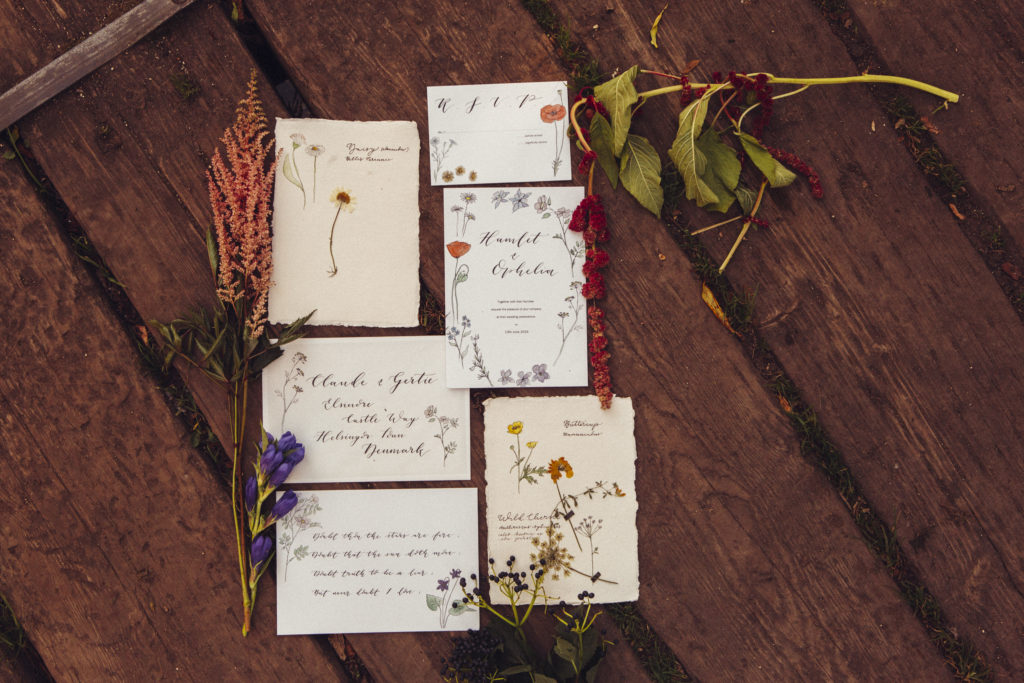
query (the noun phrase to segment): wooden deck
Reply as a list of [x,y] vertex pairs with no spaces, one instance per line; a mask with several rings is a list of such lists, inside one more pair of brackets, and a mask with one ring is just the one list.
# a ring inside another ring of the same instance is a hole
[[[603,188],[612,234],[607,306],[614,390],[636,405],[641,600],[604,623],[615,645],[602,680],[641,681],[669,655],[698,680],[949,680],[982,662],[997,680],[1024,679],[1024,171],[1020,84],[1024,81],[1024,19],[1011,3],[899,3],[880,0],[678,3],[665,12],[655,50],[647,37],[662,0],[552,0],[550,8],[607,73],[636,64],[676,73],[696,57],[710,70],[764,70],[796,76],[896,73],[961,92],[961,103],[934,115],[929,97],[880,87],[821,88],[777,104],[772,139],[815,166],[826,191],[820,202],[798,185],[775,195],[760,212],[772,225],[751,235],[726,272],[734,294],[756,293],[752,324],[743,341],[731,335],[700,302],[699,249],[721,262],[736,231],[706,232],[697,245],[679,234],[707,220],[685,206],[658,221],[623,193]],[[237,27],[217,3],[196,2],[133,47],[17,123],[28,154],[51,189],[40,194],[18,160],[0,162],[3,352],[0,356],[0,420],[5,440],[0,508],[0,586],[29,643],[17,657],[0,659],[0,680],[271,680],[435,680],[449,639],[441,633],[276,638],[272,578],[264,581],[252,636],[242,640],[223,467],[192,446],[196,424],[144,366],[148,319],[168,320],[212,295],[202,237],[210,220],[203,171],[254,67],[270,116],[290,115],[272,87],[287,77],[318,118],[415,120],[426,136],[426,85],[570,79],[555,42],[520,2],[347,3],[247,0],[248,21]],[[130,0],[0,0],[0,91],[6,90],[136,4]],[[421,279],[431,294],[443,301],[442,206],[421,165]],[[227,434],[227,403],[207,382],[185,374],[184,385],[218,437]],[[489,393],[473,391],[473,486],[483,487],[482,401]],[[887,106],[898,93],[938,128],[908,141],[907,114]],[[670,130],[675,110],[663,102],[644,113],[652,136]],[[629,644],[639,622],[662,643]],[[341,327],[316,334],[381,334]]]

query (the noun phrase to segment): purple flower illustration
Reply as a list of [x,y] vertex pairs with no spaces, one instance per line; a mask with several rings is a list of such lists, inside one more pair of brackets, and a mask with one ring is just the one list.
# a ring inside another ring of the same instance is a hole
[[546,364],[537,364],[532,367],[533,373],[533,381],[543,382],[551,377],[550,376],[546,369]]

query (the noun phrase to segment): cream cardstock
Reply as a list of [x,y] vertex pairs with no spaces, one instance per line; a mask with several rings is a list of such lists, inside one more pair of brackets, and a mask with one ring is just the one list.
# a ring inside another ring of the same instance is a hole
[[[636,517],[634,411],[630,398],[615,397],[609,410],[602,410],[595,396],[575,397],[493,398],[485,402],[485,436],[488,555],[500,564],[513,555],[520,566],[546,559],[547,576],[543,585],[550,599],[578,603],[577,596],[582,590],[595,593],[594,602],[636,601],[639,593],[638,539]],[[491,601],[503,599],[494,590],[490,593]]]
[[546,82],[441,86],[427,87],[429,140],[428,147],[431,181],[433,185],[464,185],[543,181],[569,181],[571,177],[570,143],[567,136],[568,102],[566,82]]
[[273,227],[273,284],[269,297],[269,320],[276,323],[288,323],[315,310],[310,324],[394,327],[410,327],[418,325],[419,287],[419,227],[418,184],[419,138],[415,121],[352,122],[309,119],[278,119],[275,132],[279,156],[275,181]]
[[278,635],[343,633],[457,631],[480,628],[478,610],[462,606],[459,580],[477,571],[477,490],[473,488],[449,489],[362,490],[298,492],[298,505],[277,523],[277,597]]
[[567,229],[574,209],[584,197],[582,187],[444,189],[445,218],[446,332],[446,372],[449,387],[520,387],[587,386],[587,305],[582,294],[585,247],[580,234]]
[[263,427],[276,436],[290,430],[306,448],[306,456],[293,470],[288,483],[382,481],[464,480],[470,478],[469,390],[448,388],[444,382],[442,336],[412,336],[408,337],[304,338],[285,345],[283,354],[262,372]]

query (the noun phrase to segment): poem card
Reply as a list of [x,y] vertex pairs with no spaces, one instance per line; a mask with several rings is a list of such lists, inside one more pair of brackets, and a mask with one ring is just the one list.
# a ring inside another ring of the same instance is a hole
[[475,608],[463,606],[460,579],[477,571],[478,555],[477,492],[475,488],[325,491],[298,492],[298,505],[277,523],[277,602],[279,635],[344,633],[456,631],[479,628],[479,613]]
[[290,430],[306,448],[306,456],[293,470],[288,483],[435,480],[462,480],[470,478],[469,431],[469,390],[447,388],[443,373],[443,336],[299,339],[284,346],[282,355],[262,372],[263,427],[276,436]]
[[566,82],[536,82],[501,84],[427,87],[430,173],[432,185],[463,185],[542,181],[567,181],[571,179],[571,161],[567,134],[568,116],[568,100]]
[[275,181],[273,224],[273,284],[269,296],[269,321],[286,324],[315,310],[310,324],[392,327],[410,327],[418,325],[419,287],[419,226],[418,183],[419,139],[416,123],[401,121],[358,122],[305,119],[278,119],[275,132],[279,155]]
[[567,229],[574,209],[584,197],[582,187],[520,188],[445,188],[446,360],[447,384],[452,387],[587,386],[587,356],[586,303],[582,293],[585,248],[581,235]]
[[[637,601],[639,590],[638,539],[636,517],[634,411],[630,398],[615,397],[609,410],[602,410],[596,396],[566,397],[492,398],[485,402],[485,437],[488,556],[501,562],[511,556],[537,564],[543,559],[548,572],[543,586],[551,599],[573,602],[582,590],[595,593],[594,602]],[[491,600],[502,599],[492,591]]]

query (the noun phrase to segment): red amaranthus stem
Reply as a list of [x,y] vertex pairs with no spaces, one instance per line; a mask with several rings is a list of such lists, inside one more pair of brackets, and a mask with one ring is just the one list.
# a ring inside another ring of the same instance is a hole
[[598,242],[605,242],[609,237],[603,205],[599,195],[591,194],[586,196],[575,210],[568,228],[582,234],[586,248],[586,257],[583,269],[586,280],[581,292],[588,301],[588,319],[592,334],[589,346],[591,365],[593,369],[595,392],[603,408],[609,408],[613,397],[608,362],[610,355],[607,349],[608,341],[605,332],[604,312],[598,307],[597,300],[605,296],[606,291],[604,279],[601,269],[608,265],[610,259],[608,253],[597,246]]

